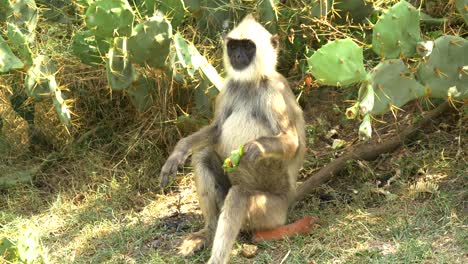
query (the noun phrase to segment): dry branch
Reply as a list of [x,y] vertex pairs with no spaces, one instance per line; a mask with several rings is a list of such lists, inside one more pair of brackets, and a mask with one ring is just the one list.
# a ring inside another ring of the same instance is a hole
[[409,125],[398,134],[379,144],[375,144],[375,142],[365,142],[352,147],[350,149],[347,153],[336,159],[320,170],[300,185],[297,192],[296,201],[302,200],[304,198],[317,187],[328,180],[335,175],[345,167],[348,161],[357,160],[371,160],[375,159],[382,154],[391,152],[400,147],[420,129],[430,123],[432,119],[436,118],[449,109],[450,109],[449,103],[445,102],[434,109],[426,113],[420,121],[414,124]]

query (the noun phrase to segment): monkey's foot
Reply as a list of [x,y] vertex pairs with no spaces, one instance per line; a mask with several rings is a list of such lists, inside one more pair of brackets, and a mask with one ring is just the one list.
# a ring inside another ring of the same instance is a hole
[[306,234],[310,232],[314,225],[317,225],[318,219],[312,216],[306,216],[301,219],[293,223],[268,230],[260,231],[255,232],[252,239],[255,242],[280,239],[291,236],[297,234]]
[[211,240],[212,232],[211,232],[206,229],[203,229],[199,231],[194,233],[193,233],[186,237],[182,243],[179,247],[179,254],[183,256],[189,256],[193,254],[195,252],[201,249],[209,244]]

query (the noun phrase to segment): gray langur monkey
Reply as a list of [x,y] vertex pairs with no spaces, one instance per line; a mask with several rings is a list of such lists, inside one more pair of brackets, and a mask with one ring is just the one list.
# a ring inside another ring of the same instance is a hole
[[[302,112],[285,78],[276,69],[279,42],[277,35],[273,36],[249,14],[225,37],[224,50],[224,62],[227,75],[224,86],[217,98],[213,123],[179,141],[161,170],[161,185],[166,186],[169,176],[175,173],[193,151],[192,163],[194,170],[196,189],[205,224],[203,229],[188,236],[179,248],[181,255],[189,255],[206,245],[212,245],[212,252],[208,263],[227,263],[233,245],[241,229],[252,231],[271,229],[285,224],[289,205],[293,202],[295,195],[297,175],[302,164],[306,148],[305,143],[305,126]],[[234,172],[227,173],[222,169],[223,160],[244,143],[244,154],[241,158],[239,166]]]

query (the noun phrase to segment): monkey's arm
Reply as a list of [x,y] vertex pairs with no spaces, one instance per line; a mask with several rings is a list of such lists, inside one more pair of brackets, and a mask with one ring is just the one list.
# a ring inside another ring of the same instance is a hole
[[167,184],[170,176],[175,173],[180,166],[183,165],[186,160],[192,153],[193,149],[202,147],[213,143],[215,139],[216,133],[216,125],[213,123],[186,137],[179,140],[170,156],[168,158],[162,168],[160,174],[160,185],[164,188]]
[[265,158],[275,158],[289,160],[293,158],[296,154],[297,150],[299,146],[299,138],[296,129],[290,129],[290,130],[283,132],[276,136],[266,137],[261,137],[251,142],[247,143],[244,147],[244,155],[247,160],[254,161],[258,159]]

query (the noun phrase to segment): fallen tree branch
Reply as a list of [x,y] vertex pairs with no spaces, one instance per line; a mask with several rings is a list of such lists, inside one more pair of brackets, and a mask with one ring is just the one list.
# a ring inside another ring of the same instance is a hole
[[449,109],[450,109],[450,104],[446,102],[434,109],[424,114],[423,115],[423,119],[416,123],[408,126],[402,130],[402,132],[390,138],[384,142],[376,145],[375,142],[365,142],[352,147],[347,153],[336,159],[321,169],[319,171],[309,178],[299,186],[296,197],[296,201],[302,200],[317,187],[327,181],[333,176],[343,169],[348,161],[357,160],[373,160],[382,154],[391,152],[400,147],[420,129],[430,123],[432,119],[436,118]]

